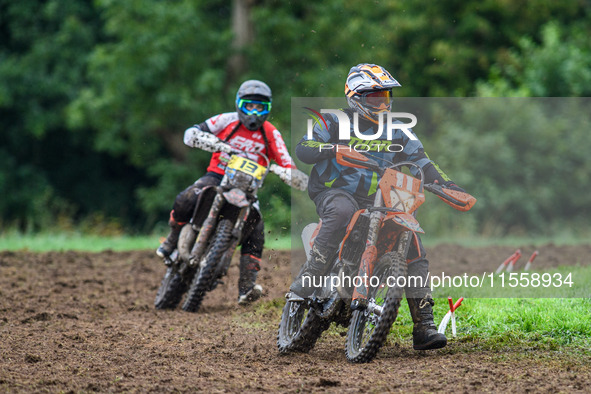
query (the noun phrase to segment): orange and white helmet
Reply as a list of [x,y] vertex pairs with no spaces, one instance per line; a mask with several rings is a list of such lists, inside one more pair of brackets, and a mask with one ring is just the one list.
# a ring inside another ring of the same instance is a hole
[[393,78],[389,72],[379,65],[363,63],[353,67],[350,70],[345,85],[345,92],[349,106],[356,111],[372,122],[377,123],[379,114],[383,112],[388,112],[391,110],[392,96],[392,88],[402,86],[399,82]]

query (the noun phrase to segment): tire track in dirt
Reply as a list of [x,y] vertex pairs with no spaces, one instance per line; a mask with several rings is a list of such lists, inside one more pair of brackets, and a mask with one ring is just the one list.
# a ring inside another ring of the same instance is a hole
[[[153,306],[153,300],[165,268],[151,251],[86,253],[82,252],[61,252],[38,253],[5,251],[0,253],[0,388],[5,392],[77,391],[271,391],[294,392],[299,390],[338,392],[384,391],[586,391],[591,385],[590,356],[583,360],[559,351],[534,352],[510,350],[500,353],[465,350],[476,345],[453,342],[443,350],[420,353],[412,351],[410,338],[405,342],[388,342],[375,361],[367,365],[348,365],[344,355],[344,337],[334,333],[324,336],[309,354],[278,355],[275,342],[280,310],[269,306],[272,299],[278,305],[291,280],[289,252],[267,252],[259,278],[267,293],[261,304],[243,308],[236,306],[238,269],[234,262],[225,284],[206,296],[202,310],[196,314],[174,311],[156,311]],[[516,248],[496,247],[474,249],[444,245],[428,249],[432,272],[444,271],[452,275],[494,270]],[[591,245],[573,247],[549,245],[537,248],[541,253],[534,263],[540,269],[562,264],[589,263],[580,260],[590,255]],[[533,246],[521,248],[525,255],[534,251]]]

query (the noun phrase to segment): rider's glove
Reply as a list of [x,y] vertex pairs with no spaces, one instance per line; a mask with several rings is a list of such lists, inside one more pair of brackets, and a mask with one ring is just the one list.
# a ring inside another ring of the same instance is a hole
[[280,179],[284,182],[288,184],[292,183],[291,182],[291,170],[287,168],[281,168],[284,170],[279,173],[279,175]]
[[243,153],[243,152],[230,146],[230,145],[220,140],[214,144],[214,151],[218,152],[222,152],[230,154],[236,154]]
[[448,181],[444,183],[443,184],[444,187],[449,189],[452,190],[463,192],[465,193],[466,191],[462,188],[457,185],[451,181]]
[[304,173],[301,171],[297,169],[292,169],[291,172],[291,186],[299,190],[303,191],[307,189],[308,181],[308,176]]
[[222,142],[219,138],[212,134],[204,131],[195,126],[193,126],[185,131],[184,140],[185,144],[192,147],[201,149],[210,152],[215,152],[220,150],[216,149],[216,145]]
[[308,181],[308,176],[299,170],[294,168],[294,169],[289,168],[281,167],[273,163],[270,168],[272,172],[278,175],[282,181],[294,188],[301,190],[306,190]]
[[194,126],[185,131],[184,141],[186,145],[204,150],[210,152],[224,152],[229,154],[241,152],[224,142],[214,135],[208,132],[206,132]]

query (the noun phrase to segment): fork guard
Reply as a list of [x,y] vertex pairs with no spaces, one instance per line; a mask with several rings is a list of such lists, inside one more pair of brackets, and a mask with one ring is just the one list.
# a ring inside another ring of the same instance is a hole
[[373,271],[377,257],[378,252],[376,246],[370,244],[365,250],[362,256],[358,273],[359,277],[365,279],[357,286],[356,286],[353,292],[352,299],[354,301],[361,299],[362,300],[367,300],[368,284],[368,279],[373,273]]

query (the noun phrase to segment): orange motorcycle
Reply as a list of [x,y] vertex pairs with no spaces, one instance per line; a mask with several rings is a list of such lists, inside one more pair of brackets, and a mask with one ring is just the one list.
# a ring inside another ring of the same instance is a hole
[[[376,356],[397,316],[406,281],[407,267],[407,254],[411,243],[419,244],[417,233],[424,233],[415,217],[416,210],[425,200],[424,189],[428,190],[456,209],[467,212],[477,200],[467,193],[451,190],[439,184],[424,184],[424,175],[421,168],[413,162],[400,162],[384,168],[374,160],[354,151],[341,150],[337,155],[337,162],[344,166],[369,169],[381,176],[373,207],[358,210],[351,219],[328,274],[313,284],[315,290],[311,297],[304,299],[290,292],[286,296],[287,301],[283,311],[278,334],[278,349],[281,354],[296,351],[307,352],[313,348],[317,340],[333,321],[348,328],[346,343],[346,354],[348,361],[356,363],[369,362]],[[314,235],[322,223],[308,225],[301,234],[306,250],[312,246]],[[415,167],[418,171],[418,178],[403,172],[401,167]]]

